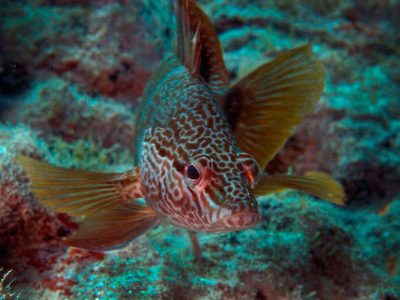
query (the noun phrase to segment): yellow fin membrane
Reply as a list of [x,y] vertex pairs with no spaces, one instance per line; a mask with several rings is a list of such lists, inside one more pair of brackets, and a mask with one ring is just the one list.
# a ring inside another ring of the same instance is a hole
[[28,174],[31,182],[31,189],[39,203],[51,208],[57,212],[66,213],[72,216],[77,217],[87,216],[115,205],[126,201],[125,187],[129,186],[129,190],[131,194],[140,195],[140,182],[139,178],[134,176],[132,171],[121,173],[112,173],[92,172],[77,170],[71,170],[55,166],[24,156],[18,156],[19,162]]
[[345,195],[342,186],[332,177],[325,173],[313,171],[311,172],[307,172],[304,176],[284,175],[268,175],[262,176],[254,191],[255,195],[259,196],[275,192],[279,192],[285,189],[293,189],[304,192],[342,206],[345,204]]
[[225,98],[224,109],[227,117],[242,150],[252,155],[258,162],[262,170],[280,149],[292,133],[295,126],[299,124],[306,115],[311,112],[315,104],[319,99],[324,87],[324,69],[323,64],[313,58],[310,45],[306,45],[286,52],[280,55],[273,60],[261,66],[235,84]]

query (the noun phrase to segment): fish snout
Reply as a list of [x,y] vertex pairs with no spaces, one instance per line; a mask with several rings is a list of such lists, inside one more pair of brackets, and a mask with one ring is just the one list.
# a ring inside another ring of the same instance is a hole
[[238,211],[226,209],[225,207],[222,214],[225,215],[217,222],[218,226],[222,228],[225,231],[233,231],[242,230],[251,227],[255,225],[260,221],[261,217],[259,211],[255,208],[242,209]]

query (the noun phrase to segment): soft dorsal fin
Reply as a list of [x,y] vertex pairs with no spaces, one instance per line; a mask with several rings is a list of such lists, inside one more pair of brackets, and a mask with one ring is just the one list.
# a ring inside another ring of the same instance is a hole
[[201,76],[209,86],[212,91],[219,95],[223,94],[226,90],[229,82],[229,75],[224,63],[222,51],[218,37],[214,28],[208,17],[193,0],[177,0],[177,39],[175,51],[178,58],[189,70],[193,74]]

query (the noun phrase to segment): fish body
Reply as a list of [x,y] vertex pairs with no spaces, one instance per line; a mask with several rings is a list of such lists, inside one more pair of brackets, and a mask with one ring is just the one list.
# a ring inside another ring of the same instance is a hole
[[269,175],[262,171],[287,140],[296,125],[310,112],[322,93],[324,85],[324,69],[322,63],[312,57],[311,46],[303,46],[283,53],[270,62],[264,64],[231,86],[218,38],[210,20],[193,0],[176,0],[177,34],[175,51],[164,59],[147,86],[137,110],[136,129],[136,141],[133,147],[134,166],[132,170],[121,173],[105,173],[63,169],[21,155],[20,162],[30,177],[33,192],[39,202],[59,212],[66,213],[80,220],[79,230],[64,241],[67,245],[97,250],[117,249],[164,221],[188,230],[197,256],[201,252],[194,232],[225,232],[242,230],[256,225],[261,220],[256,197],[289,188],[308,193],[340,205],[344,204],[343,188],[329,175],[313,171],[300,176],[283,174]]
[[[138,110],[137,121],[137,149],[138,165],[142,173],[142,180],[145,191],[147,203],[158,213],[175,225],[196,231],[218,232],[234,230],[252,226],[259,220],[258,206],[245,173],[241,169],[242,163],[253,164],[253,168],[258,168],[256,161],[248,155],[242,154],[221,106],[208,86],[201,78],[196,78],[184,65],[167,63],[173,66],[166,70],[160,81],[155,85],[153,90],[145,93],[148,98],[144,99]],[[195,168],[201,178],[192,181],[187,174],[189,168]]]

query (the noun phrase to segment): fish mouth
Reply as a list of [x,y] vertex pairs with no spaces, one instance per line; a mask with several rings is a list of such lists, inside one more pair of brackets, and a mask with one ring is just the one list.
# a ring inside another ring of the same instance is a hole
[[215,225],[222,229],[224,231],[236,231],[246,229],[255,226],[260,220],[260,215],[258,211],[243,211],[235,213],[234,213],[225,217],[218,221],[217,221]]

